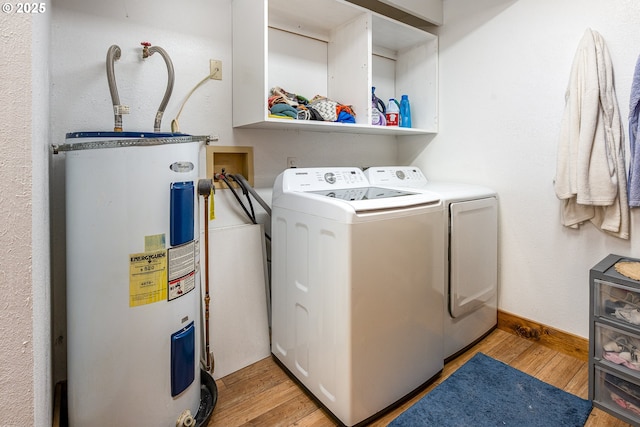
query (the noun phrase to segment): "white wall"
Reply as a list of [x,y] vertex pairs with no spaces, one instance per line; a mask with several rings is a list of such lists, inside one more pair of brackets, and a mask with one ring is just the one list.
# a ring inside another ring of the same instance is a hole
[[419,143],[400,146],[400,162],[417,164],[433,179],[475,182],[495,188],[500,196],[500,309],[584,337],[588,336],[589,269],[609,253],[640,257],[639,211],[632,211],[632,236],[629,242],[606,235],[588,224],[577,231],[560,226],[560,203],[555,195],[553,185],[556,163],[556,150],[570,69],[579,41],[588,27],[602,34],[610,51],[614,69],[616,89],[624,128],[628,126],[629,97],[632,75],[640,49],[640,3],[628,0],[601,1],[597,0],[444,0],[445,25],[440,28],[440,132],[424,151]]

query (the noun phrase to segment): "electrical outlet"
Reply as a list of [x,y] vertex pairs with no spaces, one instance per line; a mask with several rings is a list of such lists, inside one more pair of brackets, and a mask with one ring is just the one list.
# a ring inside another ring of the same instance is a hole
[[213,79],[218,80],[222,80],[222,62],[223,61],[219,60],[210,59],[210,78]]
[[297,168],[298,166],[298,159],[295,157],[287,157],[287,168]]

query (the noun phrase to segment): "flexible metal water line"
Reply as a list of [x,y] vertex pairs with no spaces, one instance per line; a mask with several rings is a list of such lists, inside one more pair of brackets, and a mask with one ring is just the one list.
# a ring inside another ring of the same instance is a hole
[[114,111],[114,131],[118,132],[122,132],[122,114],[120,102],[115,79],[114,66],[114,62],[119,59],[121,55],[121,51],[120,47],[116,45],[113,45],[108,48],[106,59],[106,70],[108,83]]
[[174,68],[171,59],[165,50],[158,46],[151,46],[151,44],[147,42],[142,42],[143,50],[143,58],[147,58],[157,52],[163,57],[167,68],[168,74],[167,87],[163,98],[157,111],[154,123],[154,132],[161,132],[161,123],[164,112],[172,93],[175,78],[174,73]]

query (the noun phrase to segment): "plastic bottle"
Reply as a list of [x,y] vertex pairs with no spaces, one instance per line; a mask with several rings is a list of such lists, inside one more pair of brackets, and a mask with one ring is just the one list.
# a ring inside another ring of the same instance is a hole
[[376,125],[385,126],[386,122],[385,113],[386,109],[383,101],[378,98],[375,94],[375,87],[372,87],[372,112],[371,119],[372,125]]
[[411,116],[410,103],[407,95],[402,95],[400,105],[400,122],[399,126],[401,127],[412,128]]
[[398,102],[394,98],[390,98],[386,111],[386,116],[387,126],[398,126],[399,122],[400,110]]

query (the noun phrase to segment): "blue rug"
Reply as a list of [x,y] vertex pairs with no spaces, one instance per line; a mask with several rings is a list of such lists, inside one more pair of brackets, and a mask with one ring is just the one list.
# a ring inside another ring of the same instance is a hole
[[592,410],[592,403],[539,380],[481,353],[476,355],[414,405],[390,423],[388,427],[419,427],[423,426],[442,427],[493,427],[497,426],[532,427],[560,427],[583,426]]

